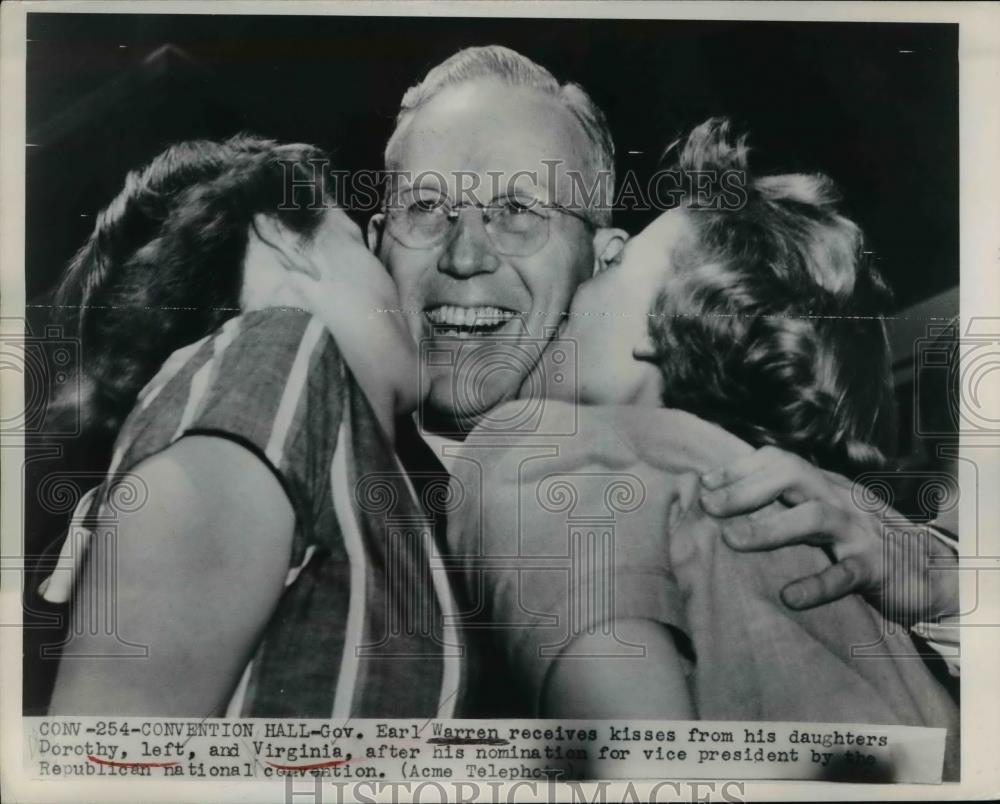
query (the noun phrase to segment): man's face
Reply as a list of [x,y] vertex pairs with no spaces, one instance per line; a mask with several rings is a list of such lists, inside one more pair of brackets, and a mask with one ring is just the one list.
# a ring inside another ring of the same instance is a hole
[[[576,216],[546,209],[548,237],[533,254],[516,255],[486,229],[480,211],[465,207],[440,242],[416,248],[400,241],[392,216],[383,222],[379,255],[395,280],[412,333],[421,346],[423,389],[427,394],[426,410],[447,429],[470,427],[501,402],[513,397],[568,309],[575,287],[594,272],[593,227]],[[449,204],[485,204],[514,194],[573,207],[569,171],[584,171],[588,145],[580,125],[558,101],[529,88],[514,88],[486,79],[446,89],[414,114],[400,146],[396,166],[404,178],[400,183],[400,204],[444,197]],[[559,160],[555,173],[543,160]]]

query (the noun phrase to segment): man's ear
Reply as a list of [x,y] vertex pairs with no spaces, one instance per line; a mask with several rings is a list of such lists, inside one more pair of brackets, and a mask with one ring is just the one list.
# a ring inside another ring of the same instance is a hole
[[385,213],[376,213],[370,217],[367,227],[367,244],[370,251],[377,255],[379,250],[384,232],[385,222]]
[[629,234],[620,228],[602,227],[595,232],[593,240],[594,252],[594,275],[616,265],[621,261],[626,243],[629,238]]

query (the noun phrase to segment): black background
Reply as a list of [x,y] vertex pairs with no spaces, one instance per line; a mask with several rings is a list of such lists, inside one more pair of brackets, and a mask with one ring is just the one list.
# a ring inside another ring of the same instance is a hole
[[[957,25],[706,22],[583,20],[59,14],[28,14],[26,283],[30,329],[40,334],[48,316],[47,295],[69,257],[92,230],[95,213],[116,194],[126,174],[176,140],[194,137],[223,137],[245,130],[283,140],[312,142],[332,151],[339,169],[378,169],[402,93],[431,67],[464,46],[495,43],[511,46],[550,69],[559,79],[580,82],[606,112],[618,150],[618,174],[632,169],[642,178],[655,170],[664,145],[710,115],[725,114],[750,132],[755,170],[825,172],[842,187],[847,212],[861,224],[901,308],[958,284],[958,62]],[[26,473],[26,547],[29,557],[58,545],[67,517],[38,504],[36,482],[56,471],[103,471],[107,454],[79,440],[67,439],[55,455],[29,445]],[[39,645],[58,639],[58,627],[25,629],[24,713],[41,713],[50,692],[55,660],[38,660]],[[29,591],[25,623],[43,625],[52,612]],[[633,233],[646,223],[651,213],[625,212],[615,222]]]
[[[378,168],[402,92],[434,65],[464,46],[492,43],[507,44],[549,68],[560,79],[581,83],[606,112],[618,149],[618,170],[650,175],[666,143],[711,114],[725,114],[750,132],[756,170],[824,171],[840,184],[848,210],[865,230],[902,308],[958,282],[957,25],[839,24],[585,20],[29,14],[27,59],[28,297],[49,288],[64,263],[93,227],[93,214],[115,194],[125,174],[177,139],[199,136],[220,137],[246,130],[284,140],[312,142],[333,151],[339,169]],[[164,56],[143,71],[142,60],[167,43],[183,52]],[[624,213],[616,222],[632,232],[646,223],[643,213]]]

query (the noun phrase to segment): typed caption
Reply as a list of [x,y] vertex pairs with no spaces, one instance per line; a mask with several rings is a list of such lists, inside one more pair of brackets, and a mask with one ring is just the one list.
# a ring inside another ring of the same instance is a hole
[[86,717],[24,718],[26,771],[35,779],[142,777],[203,780],[299,777],[349,781],[489,780],[652,779],[675,778],[773,780],[841,780],[940,783],[944,750],[944,729],[876,725],[683,721],[455,721],[255,719],[169,719]]

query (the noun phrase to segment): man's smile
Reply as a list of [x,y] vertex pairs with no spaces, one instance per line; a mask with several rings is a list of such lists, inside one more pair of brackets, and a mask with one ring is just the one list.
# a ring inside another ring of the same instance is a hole
[[488,336],[499,333],[512,321],[521,317],[523,313],[507,308],[487,305],[481,306],[464,306],[449,304],[429,306],[424,313],[426,321],[430,324],[431,333],[437,335],[465,338]]

